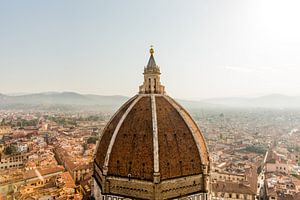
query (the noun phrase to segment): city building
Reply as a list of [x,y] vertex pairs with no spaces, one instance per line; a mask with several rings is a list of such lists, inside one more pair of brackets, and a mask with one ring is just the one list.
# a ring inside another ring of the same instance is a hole
[[285,174],[289,174],[289,169],[288,165],[287,160],[284,156],[277,153],[273,151],[269,151],[269,153],[266,162],[265,166],[266,168],[266,172],[280,172]]
[[126,102],[114,115],[104,129],[97,147],[94,163],[94,186],[93,195],[96,200],[111,199],[184,199],[188,198],[205,200],[210,198],[210,161],[208,151],[205,140],[196,123],[185,109],[174,100],[166,94],[164,86],[160,83],[160,68],[156,64],[153,56],[154,52],[153,48],[150,48],[150,60],[144,70],[144,82],[139,89],[139,93]]
[[211,178],[212,177],[211,183],[212,182],[211,195],[212,199],[219,200],[230,200],[241,199],[254,200],[256,199],[257,187],[257,169],[253,167],[249,167],[247,168],[246,168],[244,173],[238,174],[234,173],[216,172],[212,172]]
[[[26,185],[31,187],[27,189],[30,189],[26,192],[28,193],[34,189],[40,188],[44,186],[49,182],[51,178],[64,172],[64,168],[61,166],[53,166],[55,167],[40,168],[24,171],[13,172],[13,174],[7,173],[7,175],[3,174],[0,174],[0,195],[1,193],[7,196],[13,196],[17,195],[18,187]],[[20,198],[15,198],[18,199]]]
[[63,165],[68,172],[69,172],[76,183],[82,180],[86,174],[89,174],[92,170],[92,165],[89,163],[78,163],[74,162],[71,156],[62,148],[58,148],[60,147],[54,149],[55,156],[59,164]]
[[2,158],[0,160],[0,170],[7,170],[13,168],[17,168],[23,166],[24,166],[24,162],[28,160],[29,155],[27,154],[20,153],[18,154],[7,156],[2,156]]
[[0,140],[2,140],[3,136],[12,132],[12,130],[11,126],[8,126],[0,125]]

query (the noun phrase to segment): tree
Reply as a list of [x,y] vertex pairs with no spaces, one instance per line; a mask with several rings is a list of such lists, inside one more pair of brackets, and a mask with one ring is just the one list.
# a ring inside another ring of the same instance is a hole
[[252,145],[248,145],[244,150],[249,152],[253,152],[259,154],[265,154],[267,150],[265,147],[261,146]]
[[98,137],[89,137],[87,141],[88,144],[92,144],[90,143],[96,144],[97,138]]
[[297,145],[295,148],[296,153],[297,152],[300,152],[300,146]]
[[223,135],[224,134],[220,133],[220,136],[219,136],[221,140],[223,139]]
[[83,146],[84,151],[88,150],[87,149],[87,143],[84,143]]
[[11,145],[7,147],[6,147],[4,151],[4,152],[6,155],[10,155],[16,153],[17,151],[17,150],[16,146],[12,145]]

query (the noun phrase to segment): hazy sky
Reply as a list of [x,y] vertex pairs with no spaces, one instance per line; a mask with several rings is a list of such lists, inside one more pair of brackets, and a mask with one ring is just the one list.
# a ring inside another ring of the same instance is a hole
[[166,91],[173,97],[189,99],[200,99],[214,97],[243,96],[252,96],[276,93],[291,95],[300,95],[300,0],[209,0],[205,1],[161,0],[137,0],[133,1],[117,0],[94,1],[68,0],[35,1],[29,0],[10,1],[0,0],[0,93],[59,91],[71,91],[107,95],[118,94],[131,96],[138,92],[138,87],[143,81],[142,73],[149,56],[148,50],[150,45],[154,45],[156,62],[161,66],[162,82],[166,87]]

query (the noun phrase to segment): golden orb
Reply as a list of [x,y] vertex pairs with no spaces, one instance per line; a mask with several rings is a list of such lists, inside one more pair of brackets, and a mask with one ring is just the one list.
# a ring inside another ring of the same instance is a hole
[[150,50],[150,54],[153,55],[154,53],[154,51],[153,46],[149,46],[151,47]]

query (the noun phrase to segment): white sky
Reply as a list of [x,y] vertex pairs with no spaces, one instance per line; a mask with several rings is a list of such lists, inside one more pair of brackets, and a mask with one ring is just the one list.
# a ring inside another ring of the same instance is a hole
[[2,1],[0,8],[0,93],[59,91],[71,91],[107,95],[119,94],[130,96],[135,94],[143,80],[142,76],[143,66],[147,64],[149,46],[154,44],[156,62],[161,66],[162,82],[166,87],[167,92],[173,97],[189,99],[199,99],[215,97],[242,96],[255,96],[276,93],[291,95],[300,95],[300,0],[230,0],[184,1],[180,0],[150,1],[131,0],[127,1],[92,1],[88,3],[81,1],[23,1]]

